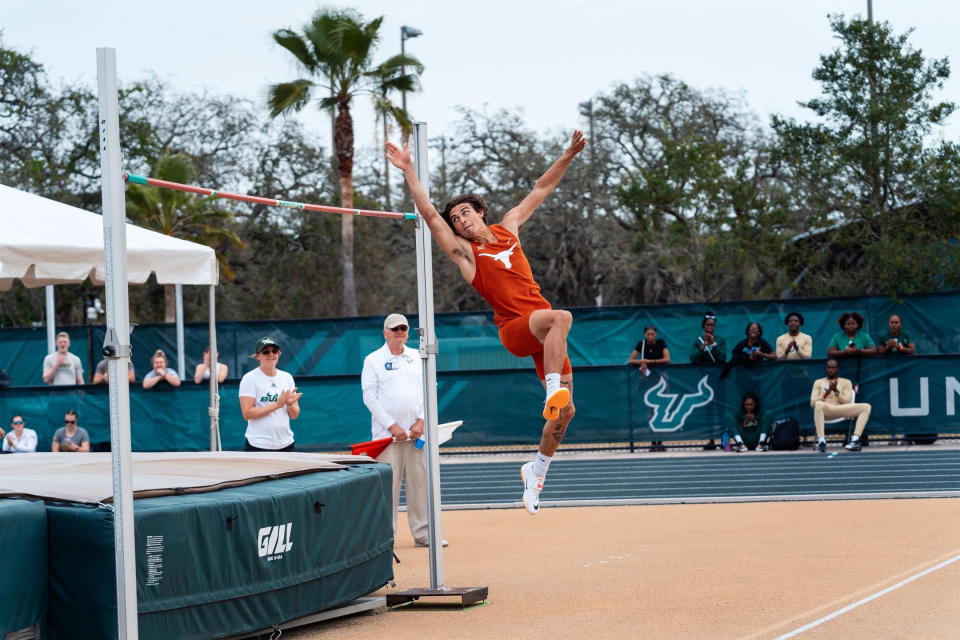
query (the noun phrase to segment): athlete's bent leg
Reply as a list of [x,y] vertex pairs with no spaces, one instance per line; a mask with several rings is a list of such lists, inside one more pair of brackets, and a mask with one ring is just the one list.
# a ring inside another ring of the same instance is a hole
[[548,420],[556,420],[559,416],[559,411],[570,402],[570,393],[560,385],[560,378],[567,355],[566,339],[572,325],[572,314],[564,310],[540,309],[531,313],[528,322],[531,334],[544,345],[543,352],[543,366],[546,394],[543,412],[543,417]]
[[[571,402],[560,410],[558,418],[547,420],[544,426],[538,452],[547,457],[552,457],[558,448],[563,438],[568,427],[576,412],[574,404],[571,399]],[[572,399],[572,375],[564,376],[561,382],[561,386],[568,390]]]
[[[544,427],[537,457],[532,461],[525,464],[521,467],[521,477],[524,487],[522,499],[524,506],[530,514],[535,515],[539,508],[539,497],[550,462],[565,434],[566,430],[575,414],[575,408],[572,401],[559,411],[559,418],[547,420]],[[562,388],[572,396],[572,373],[566,373],[561,382]]]
[[560,373],[562,365],[567,356],[567,347],[566,338],[572,326],[572,314],[565,310],[541,309],[533,312],[529,318],[529,327],[531,332],[544,346],[544,369],[546,373]]

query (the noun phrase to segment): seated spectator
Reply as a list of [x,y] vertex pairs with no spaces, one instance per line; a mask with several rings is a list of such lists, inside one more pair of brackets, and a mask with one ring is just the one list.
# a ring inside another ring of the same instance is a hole
[[36,432],[32,429],[25,427],[25,422],[23,416],[19,414],[15,414],[11,419],[12,430],[4,436],[2,450],[7,453],[35,452],[38,440]]
[[743,396],[740,410],[730,419],[730,429],[734,436],[735,446],[734,450],[738,452],[745,452],[749,450],[767,451],[766,445],[768,426],[767,418],[761,411],[759,399],[753,392],[747,392]]
[[774,350],[762,336],[763,332],[760,324],[755,322],[749,322],[745,330],[746,338],[737,343],[731,353],[731,363],[752,365],[765,359],[774,360],[778,357]]
[[176,371],[167,367],[167,363],[165,353],[162,349],[158,349],[155,353],[152,359],[152,369],[144,378],[142,384],[143,388],[148,389],[152,388],[162,381],[167,382],[170,386],[177,387],[181,386],[181,381]]
[[45,383],[56,386],[67,385],[80,385],[84,384],[82,363],[77,356],[69,352],[70,340],[68,333],[62,332],[57,334],[56,339],[57,351],[44,357],[42,376]]
[[877,347],[877,351],[878,355],[911,355],[915,354],[915,344],[912,342],[910,334],[902,328],[902,319],[898,314],[894,314],[889,317],[888,321],[889,331],[881,335]]
[[54,434],[51,449],[52,452],[90,452],[90,441],[88,433],[84,428],[78,426],[78,413],[74,410],[66,411],[64,420],[65,426],[58,429]]
[[842,314],[838,320],[839,325],[843,331],[834,334],[829,343],[827,353],[828,357],[833,358],[852,356],[871,356],[876,355],[877,351],[874,341],[867,333],[860,331],[864,323],[863,317],[857,312]]
[[725,345],[722,338],[715,336],[717,317],[714,313],[708,312],[703,317],[701,325],[704,333],[694,342],[690,355],[690,361],[697,364],[710,363],[721,363],[726,361]]
[[804,324],[803,316],[798,312],[794,311],[787,314],[785,321],[789,331],[776,338],[776,356],[781,359],[808,359],[812,357],[812,337],[800,331],[800,327]]
[[845,448],[851,451],[860,451],[862,447],[860,439],[870,415],[871,404],[853,402],[853,387],[850,380],[838,376],[839,365],[836,359],[831,358],[826,361],[826,377],[814,382],[811,393],[810,404],[814,411],[814,420],[818,441],[816,450],[822,453],[826,451],[825,429],[824,424],[826,420],[842,417],[847,418],[856,418],[854,433]]
[[644,338],[638,343],[628,359],[628,363],[639,367],[642,375],[649,375],[649,365],[660,364],[669,364],[670,360],[669,352],[664,340],[657,338],[657,331],[655,327],[651,326],[644,326]]
[[[209,345],[204,351],[202,363],[196,366],[194,378],[196,384],[200,384],[205,381],[208,381],[210,377],[210,349]],[[226,364],[217,361],[217,379],[219,383],[223,383],[228,374],[228,368]]]
[[[108,384],[108,370],[109,372],[108,361],[104,358],[97,364],[93,380],[93,384]],[[129,382],[135,382],[135,374],[132,360],[128,359],[128,378]]]

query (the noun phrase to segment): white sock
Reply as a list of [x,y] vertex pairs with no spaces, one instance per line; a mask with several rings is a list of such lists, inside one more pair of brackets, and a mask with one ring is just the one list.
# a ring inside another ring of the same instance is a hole
[[743,442],[740,435],[736,435],[735,437],[735,441],[739,444],[743,444]]
[[549,397],[560,388],[560,379],[561,377],[559,373],[547,373],[545,376],[546,396]]
[[820,437],[818,440],[818,444],[820,443],[824,443],[826,442],[825,437]]
[[537,458],[533,461],[532,472],[536,477],[545,477],[552,458],[543,454],[543,453],[538,452]]
[[855,434],[851,436],[851,442],[857,442],[860,438],[861,437]]
[[765,443],[767,438],[765,433],[761,433],[759,441],[759,444],[763,444]]

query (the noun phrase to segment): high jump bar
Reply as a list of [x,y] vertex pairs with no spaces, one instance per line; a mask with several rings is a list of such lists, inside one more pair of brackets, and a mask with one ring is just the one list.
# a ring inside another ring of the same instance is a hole
[[408,213],[344,208],[295,202],[263,197],[245,195],[151,178],[130,173],[123,173],[124,180],[129,183],[165,188],[202,195],[235,200],[243,202],[311,211],[348,215],[415,220],[419,217],[416,213]]

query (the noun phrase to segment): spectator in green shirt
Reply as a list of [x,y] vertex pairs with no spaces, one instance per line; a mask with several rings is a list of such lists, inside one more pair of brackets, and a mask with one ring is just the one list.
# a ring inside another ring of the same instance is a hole
[[861,331],[864,323],[863,317],[857,312],[841,314],[838,323],[842,330],[832,337],[828,346],[827,354],[829,358],[839,358],[855,356],[875,356],[878,350],[872,338],[866,333]]
[[912,340],[910,334],[902,328],[902,318],[897,314],[893,314],[888,319],[889,330],[880,336],[877,351],[878,355],[911,355],[915,354],[915,345]]
[[768,427],[767,416],[761,411],[759,398],[753,392],[748,392],[743,395],[741,408],[728,422],[731,432],[734,436],[734,452],[745,452],[749,450],[767,451],[766,443]]
[[726,351],[723,339],[714,334],[717,322],[717,316],[709,311],[703,315],[702,324],[703,333],[694,342],[690,354],[690,362],[697,364],[714,363],[722,363],[726,361]]

